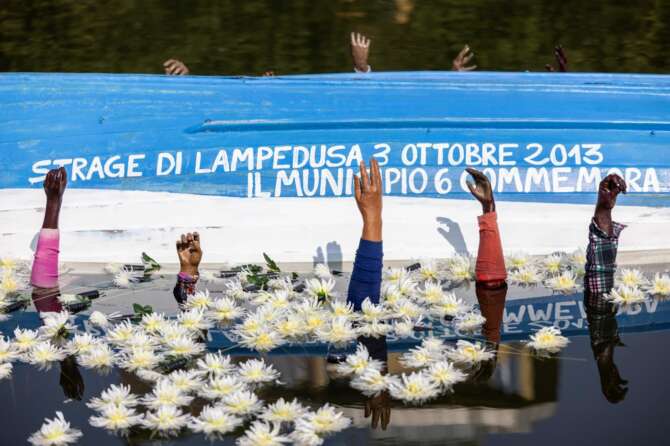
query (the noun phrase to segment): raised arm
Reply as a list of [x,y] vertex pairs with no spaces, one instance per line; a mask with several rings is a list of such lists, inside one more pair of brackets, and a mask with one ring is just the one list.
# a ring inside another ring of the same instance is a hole
[[59,273],[58,269],[59,265],[59,217],[63,195],[67,185],[67,171],[62,167],[48,172],[43,184],[46,197],[45,211],[42,228],[39,234],[31,274],[32,295],[35,306],[39,312],[61,311],[62,307],[57,298],[60,293],[58,282]]
[[202,253],[199,234],[196,232],[181,235],[180,239],[175,242],[180,263],[180,271],[177,277],[177,282],[172,293],[179,304],[186,302],[188,296],[194,294],[197,282],[199,278],[199,265],[202,258]]
[[370,175],[368,175],[364,161],[360,162],[360,174],[354,178],[355,199],[363,221],[362,235],[356,255],[348,292],[348,302],[353,303],[355,309],[360,310],[362,302],[368,297],[375,303],[379,302],[380,295],[383,258],[382,233],[382,197],[383,193],[380,169],[374,157],[371,161]]
[[354,71],[358,73],[367,73],[371,71],[371,67],[368,63],[368,57],[371,40],[362,34],[351,32],[351,41],[350,45],[352,58],[354,65]]

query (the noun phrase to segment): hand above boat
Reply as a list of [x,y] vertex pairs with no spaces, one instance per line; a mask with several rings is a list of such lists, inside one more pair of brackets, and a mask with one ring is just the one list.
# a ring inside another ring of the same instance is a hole
[[368,174],[365,162],[361,161],[359,166],[360,170],[359,175],[354,177],[354,183],[355,199],[359,210],[363,219],[363,230],[362,239],[372,241],[382,241],[382,202],[383,188],[380,170],[377,160],[372,158],[370,162],[370,174]]
[[567,58],[563,49],[561,45],[557,45],[554,49],[554,54],[557,64],[557,69],[550,64],[545,64],[545,70],[553,72],[557,71],[560,72],[568,72],[567,65]]
[[169,59],[163,63],[164,70],[166,75],[187,75],[191,73],[188,68],[182,61],[174,59]]
[[63,194],[67,186],[67,173],[64,167],[50,170],[47,174],[44,181],[43,186],[46,196],[46,204],[43,224],[42,228],[53,229],[57,229]]
[[177,240],[176,245],[178,255],[180,263],[180,273],[188,274],[188,275],[196,279],[199,275],[199,265],[202,258],[202,252],[200,242],[200,237],[198,232],[194,232],[192,233],[182,234],[179,240]]
[[482,172],[472,168],[466,168],[466,170],[473,178],[475,182],[474,183],[468,180],[466,182],[467,186],[471,193],[482,205],[482,210],[484,214],[495,211],[495,204],[493,192],[489,179]]
[[466,66],[471,60],[474,56],[474,52],[471,52],[470,47],[466,44],[456,57],[453,59],[452,66],[452,71],[472,71],[476,69],[477,65]]
[[615,207],[618,194],[627,192],[627,185],[623,178],[616,174],[610,174],[603,179],[600,183],[598,191],[598,198],[594,215],[595,222],[601,230],[610,235],[612,234],[612,219],[611,210]]
[[366,73],[371,71],[371,67],[368,63],[368,57],[371,40],[362,34],[351,32],[351,52],[355,71],[358,72]]

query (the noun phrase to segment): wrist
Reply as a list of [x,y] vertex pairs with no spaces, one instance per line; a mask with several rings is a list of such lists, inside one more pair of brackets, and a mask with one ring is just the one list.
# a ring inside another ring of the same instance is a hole
[[180,274],[186,274],[196,278],[199,276],[199,272],[198,267],[190,265],[181,265],[180,270]]
[[482,213],[484,214],[492,212],[496,211],[495,210],[495,204],[494,200],[490,200],[492,201],[486,201],[481,203],[482,205]]

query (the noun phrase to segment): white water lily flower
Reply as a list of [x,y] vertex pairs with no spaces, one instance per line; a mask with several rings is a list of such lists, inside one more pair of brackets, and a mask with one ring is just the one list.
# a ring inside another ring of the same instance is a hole
[[197,291],[195,294],[187,296],[187,301],[183,304],[183,308],[188,310],[193,309],[197,309],[205,311],[211,306],[213,302],[211,298],[208,289],[203,291]]
[[267,288],[274,291],[282,291],[288,293],[291,297],[293,294],[293,283],[290,277],[287,276],[268,280]]
[[542,281],[542,277],[534,265],[528,265],[517,269],[509,273],[509,280],[514,284],[525,286],[538,284]]
[[513,253],[506,257],[505,262],[507,266],[508,271],[511,271],[532,265],[532,260],[530,256],[526,253],[521,252]]
[[251,384],[256,384],[269,382],[277,380],[280,375],[271,364],[266,364],[263,359],[250,359],[238,365],[238,373],[242,381]]
[[623,306],[628,306],[644,302],[645,298],[644,293],[638,288],[624,285],[620,285],[616,288],[611,290],[611,292],[605,296],[605,299],[616,305]]
[[445,294],[443,290],[441,285],[437,282],[426,282],[424,285],[424,289],[420,291],[419,295],[424,303],[431,305],[438,304],[444,300]]
[[31,435],[28,440],[33,446],[61,446],[76,443],[83,434],[78,430],[71,427],[70,423],[65,420],[63,413],[57,410],[55,418],[51,419],[46,418],[44,423],[39,430]]
[[571,271],[564,271],[563,273],[557,276],[549,278],[545,282],[545,286],[555,291],[566,293],[576,290],[577,286],[575,274]]
[[388,282],[382,282],[381,291],[381,299],[385,304],[390,305],[394,304],[403,297],[398,288],[395,284]]
[[192,397],[182,391],[168,379],[166,378],[158,381],[150,394],[145,395],[142,399],[142,404],[148,408],[157,409],[166,406],[172,406],[176,407],[189,405],[193,399]]
[[447,353],[448,358],[459,364],[470,365],[475,365],[481,362],[489,360],[494,357],[494,353],[488,350],[485,345],[483,345],[479,342],[471,342],[463,340],[458,340],[455,349],[448,350]]
[[426,367],[432,363],[441,359],[441,355],[438,355],[422,346],[418,347],[415,347],[402,354],[399,359],[399,361],[404,367],[411,368],[421,368]]
[[71,330],[75,328],[69,321],[70,315],[68,311],[64,310],[60,312],[49,312],[41,313],[43,320],[43,325],[40,329],[41,332],[45,337],[52,338],[65,335]]
[[96,338],[89,333],[76,333],[74,336],[67,344],[66,350],[72,354],[83,354],[88,352],[97,347],[101,342],[100,338]]
[[25,357],[25,361],[33,365],[37,365],[40,369],[45,370],[50,368],[52,363],[56,361],[62,361],[66,356],[66,352],[61,348],[56,346],[47,340],[46,342],[39,343],[29,350]]
[[118,362],[119,367],[125,370],[133,372],[142,369],[152,369],[158,365],[162,359],[162,355],[156,353],[153,349],[134,348],[120,355]]
[[79,364],[86,368],[95,369],[105,369],[113,367],[116,360],[116,356],[109,346],[107,344],[101,343],[93,349],[78,357],[78,364]]
[[401,296],[407,297],[411,297],[415,295],[417,288],[417,284],[411,276],[406,278],[398,281],[396,284],[397,289]]
[[154,412],[147,412],[141,424],[147,428],[158,432],[163,435],[177,435],[181,429],[187,425],[191,419],[190,415],[183,413],[178,407],[172,406],[161,406]]
[[446,277],[453,282],[459,282],[474,280],[474,263],[472,257],[461,255],[456,255],[448,260],[447,263]]
[[341,316],[332,318],[325,326],[316,330],[316,336],[319,341],[331,344],[338,346],[342,346],[356,339],[357,333],[348,317]]
[[426,260],[422,260],[420,263],[421,266],[417,272],[417,276],[423,281],[439,281],[441,278],[441,274],[436,261],[431,259]]
[[527,345],[537,351],[552,353],[556,353],[565,347],[566,347],[569,342],[568,338],[561,335],[561,331],[555,327],[552,326],[548,327],[544,327],[532,334]]
[[244,310],[236,304],[235,299],[224,297],[219,299],[214,300],[210,306],[210,310],[207,314],[207,316],[219,323],[230,322],[243,316],[244,314]]
[[440,392],[440,386],[425,373],[421,372],[414,372],[408,375],[404,373],[398,378],[390,380],[389,385],[389,390],[390,394],[393,398],[401,400],[405,403],[420,404],[437,396]]
[[648,284],[648,282],[641,271],[637,269],[621,269],[615,277],[615,284],[635,288],[644,286]]
[[220,399],[224,397],[243,390],[247,390],[246,384],[237,376],[233,375],[229,375],[225,376],[216,376],[209,379],[198,391],[199,396],[206,399],[213,400]]
[[229,355],[224,355],[219,352],[214,353],[207,353],[204,357],[197,360],[196,366],[198,374],[202,376],[218,376],[227,374],[234,370],[234,366],[231,364]]
[[666,274],[661,275],[660,273],[656,273],[649,289],[649,293],[653,295],[658,296],[665,297],[670,296],[670,275]]
[[166,327],[167,321],[167,317],[162,313],[151,313],[143,315],[140,322],[140,326],[147,332],[152,334],[159,333],[162,328]]
[[127,343],[135,333],[135,328],[130,321],[126,320],[112,327],[106,334],[106,340],[111,343],[118,345],[123,345]]
[[351,423],[351,420],[343,415],[343,413],[338,411],[327,403],[315,412],[308,413],[296,422],[296,429],[298,424],[305,424],[314,432],[318,435],[327,435],[341,431],[349,427]]
[[19,263],[19,260],[9,257],[4,257],[0,259],[0,269],[4,273],[8,272],[9,271],[14,271],[16,270]]
[[423,308],[408,299],[399,299],[396,303],[390,306],[393,313],[392,316],[393,318],[414,320],[419,320],[423,319]]
[[37,344],[41,339],[38,330],[22,329],[17,327],[14,331],[14,345],[20,352],[24,352],[28,350]]
[[411,337],[414,333],[414,322],[407,320],[402,320],[393,322],[393,331],[398,338],[406,338]]
[[332,278],[332,275],[330,270],[327,265],[323,264],[324,263],[320,263],[315,265],[314,270],[313,272],[316,277],[322,280],[328,280]]
[[337,365],[336,367],[338,374],[346,376],[362,374],[365,370],[370,369],[382,370],[383,366],[383,362],[371,358],[367,349],[363,344],[359,344],[355,353],[346,356],[345,361]]
[[166,343],[183,336],[190,337],[198,334],[194,332],[181,325],[175,321],[165,321],[159,329],[158,332],[159,337],[162,342]]
[[76,294],[62,293],[61,294],[57,296],[57,299],[61,304],[66,305],[72,304],[80,301]]
[[159,342],[159,340],[143,331],[137,331],[134,332],[130,338],[120,347],[125,350],[130,350],[134,348],[139,349],[154,349]]
[[333,316],[338,317],[344,317],[351,318],[354,314],[353,303],[344,301],[338,301],[334,300],[330,302],[330,308]]
[[376,321],[371,322],[365,322],[360,324],[356,329],[359,336],[361,336],[377,338],[388,335],[392,331],[393,325],[382,322]]
[[11,376],[13,368],[13,364],[8,362],[0,364],[0,380],[2,380]]
[[435,382],[445,388],[450,388],[455,384],[464,381],[467,377],[467,375],[457,368],[453,366],[453,364],[445,360],[441,360],[433,363],[425,370],[426,375]]
[[457,316],[454,322],[457,330],[462,331],[473,331],[478,329],[486,322],[486,318],[482,316],[480,312],[471,311]]
[[137,396],[131,393],[130,386],[122,384],[118,385],[112,383],[107,389],[103,390],[99,397],[92,398],[86,405],[90,408],[97,411],[101,411],[106,408],[112,406],[114,407],[123,406],[130,408],[134,407],[138,404],[138,400]]
[[218,406],[212,406],[208,405],[203,408],[198,417],[193,417],[189,424],[189,428],[195,432],[202,433],[210,438],[219,439],[224,435],[234,430],[243,423],[243,419],[229,414],[222,408]]
[[212,327],[211,321],[206,318],[203,310],[195,308],[187,311],[180,312],[177,318],[178,323],[183,327],[192,332],[200,331],[208,329]]
[[266,352],[272,350],[286,342],[277,331],[273,330],[272,327],[263,327],[257,331],[250,333],[242,331],[238,332],[240,337],[239,344],[245,347],[261,352]]
[[275,322],[274,326],[274,330],[282,337],[288,339],[293,339],[297,337],[305,334],[305,328],[302,317],[292,314],[291,314],[286,317],[282,319]]
[[432,316],[440,318],[449,317],[455,317],[472,309],[472,305],[466,304],[462,299],[457,297],[452,291],[448,293],[444,293],[440,301],[430,306],[429,311]]
[[246,416],[258,412],[262,407],[262,403],[254,393],[248,390],[240,390],[222,398],[222,407],[229,413],[240,416]]
[[280,425],[257,420],[253,422],[245,432],[243,436],[238,439],[236,444],[239,446],[280,446],[283,444],[292,442],[289,437],[280,434]]
[[234,280],[226,281],[224,293],[228,296],[237,300],[246,300],[252,295],[244,290],[244,286],[242,282],[238,279]]
[[295,398],[291,401],[286,401],[282,398],[279,398],[276,402],[265,407],[258,417],[266,421],[276,423],[289,422],[293,422],[307,412],[307,409],[302,405]]
[[4,338],[5,337],[0,336],[0,363],[12,362],[20,357],[20,353],[11,342]]
[[134,426],[141,424],[144,417],[142,414],[137,413],[135,409],[122,405],[111,405],[103,408],[100,412],[99,416],[92,416],[89,418],[89,422],[92,426],[116,432],[123,432]]
[[376,322],[380,321],[389,317],[388,313],[382,304],[377,304],[373,303],[369,297],[366,297],[361,306],[361,320],[369,322]]
[[559,254],[553,254],[545,257],[542,261],[542,265],[546,272],[551,275],[557,275],[561,273],[562,267],[564,263],[563,255]]
[[127,268],[123,267],[116,272],[113,279],[113,283],[116,287],[121,288],[129,288],[132,282],[137,276],[133,271]]
[[6,295],[11,295],[28,288],[29,284],[27,280],[10,270],[5,270],[2,275],[2,278],[0,284],[0,292]]
[[205,351],[206,346],[203,343],[194,341],[191,337],[185,336],[179,336],[165,343],[166,348],[165,353],[169,356],[189,358],[200,354]]
[[386,281],[396,285],[400,282],[405,280],[410,277],[410,273],[404,268],[388,268],[383,271],[383,279]]
[[366,396],[370,397],[375,396],[387,389],[390,381],[388,376],[375,369],[367,369],[361,374],[354,377],[350,383],[351,387],[361,392]]
[[441,356],[446,352],[447,348],[442,340],[433,336],[429,336],[422,339],[421,346],[422,347],[429,352],[434,355]]
[[577,249],[568,256],[567,260],[569,264],[572,268],[584,268],[586,261],[586,257],[585,252],[581,249]]
[[105,328],[109,326],[109,318],[105,314],[97,310],[92,312],[89,316],[89,320],[92,325],[100,327]]
[[327,280],[312,278],[305,281],[306,286],[306,290],[307,294],[316,298],[320,300],[326,300],[336,296],[333,290],[335,286],[335,282],[332,278]]
[[176,386],[179,390],[185,393],[190,393],[202,387],[203,383],[200,378],[200,376],[196,370],[175,370],[168,375],[168,378],[172,384]]

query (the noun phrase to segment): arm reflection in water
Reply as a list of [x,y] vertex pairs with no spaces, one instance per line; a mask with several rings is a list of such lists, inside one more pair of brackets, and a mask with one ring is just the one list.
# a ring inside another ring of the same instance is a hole
[[[47,172],[43,185],[46,197],[46,203],[43,224],[39,234],[31,273],[32,299],[38,313],[58,312],[62,311],[63,307],[58,298],[60,294],[59,281],[59,243],[60,237],[58,225],[63,195],[67,185],[67,171],[63,167]],[[61,361],[60,384],[67,398],[81,400],[84,390],[84,383],[74,356],[70,356]]]
[[619,337],[615,306],[604,298],[613,289],[619,236],[625,226],[613,221],[611,213],[619,193],[626,193],[626,182],[615,173],[604,178],[599,186],[598,199],[594,215],[589,228],[589,243],[587,247],[584,286],[584,303],[588,321],[592,348],[599,372],[602,393],[609,402],[618,403],[624,399],[628,390],[626,380],[622,379],[614,362],[614,348],[619,345],[623,345]]
[[[377,161],[373,158],[370,162],[370,174],[368,175],[365,163],[361,161],[359,176],[354,178],[355,199],[363,220],[363,229],[355,259],[347,296],[347,301],[353,305],[356,311],[360,311],[362,302],[369,297],[374,304],[379,303],[381,290],[383,259],[382,232],[382,202],[383,188],[380,170]],[[365,406],[365,417],[371,417],[372,428],[376,428],[381,420],[381,429],[386,429],[390,421],[391,407],[389,393],[385,391],[367,400]],[[371,357],[387,363],[387,346],[385,337],[375,338],[363,337],[358,340],[367,347]]]
[[472,194],[482,205],[482,215],[478,217],[479,232],[480,238],[475,272],[476,280],[476,294],[480,310],[486,321],[482,328],[482,334],[490,345],[496,351],[494,357],[482,365],[473,379],[480,381],[489,380],[495,370],[497,361],[497,354],[501,335],[500,331],[503,312],[507,295],[506,271],[499,229],[497,223],[497,216],[494,196],[489,179],[481,172],[472,168],[467,168],[468,173],[473,177],[474,183],[468,181],[467,185]]

